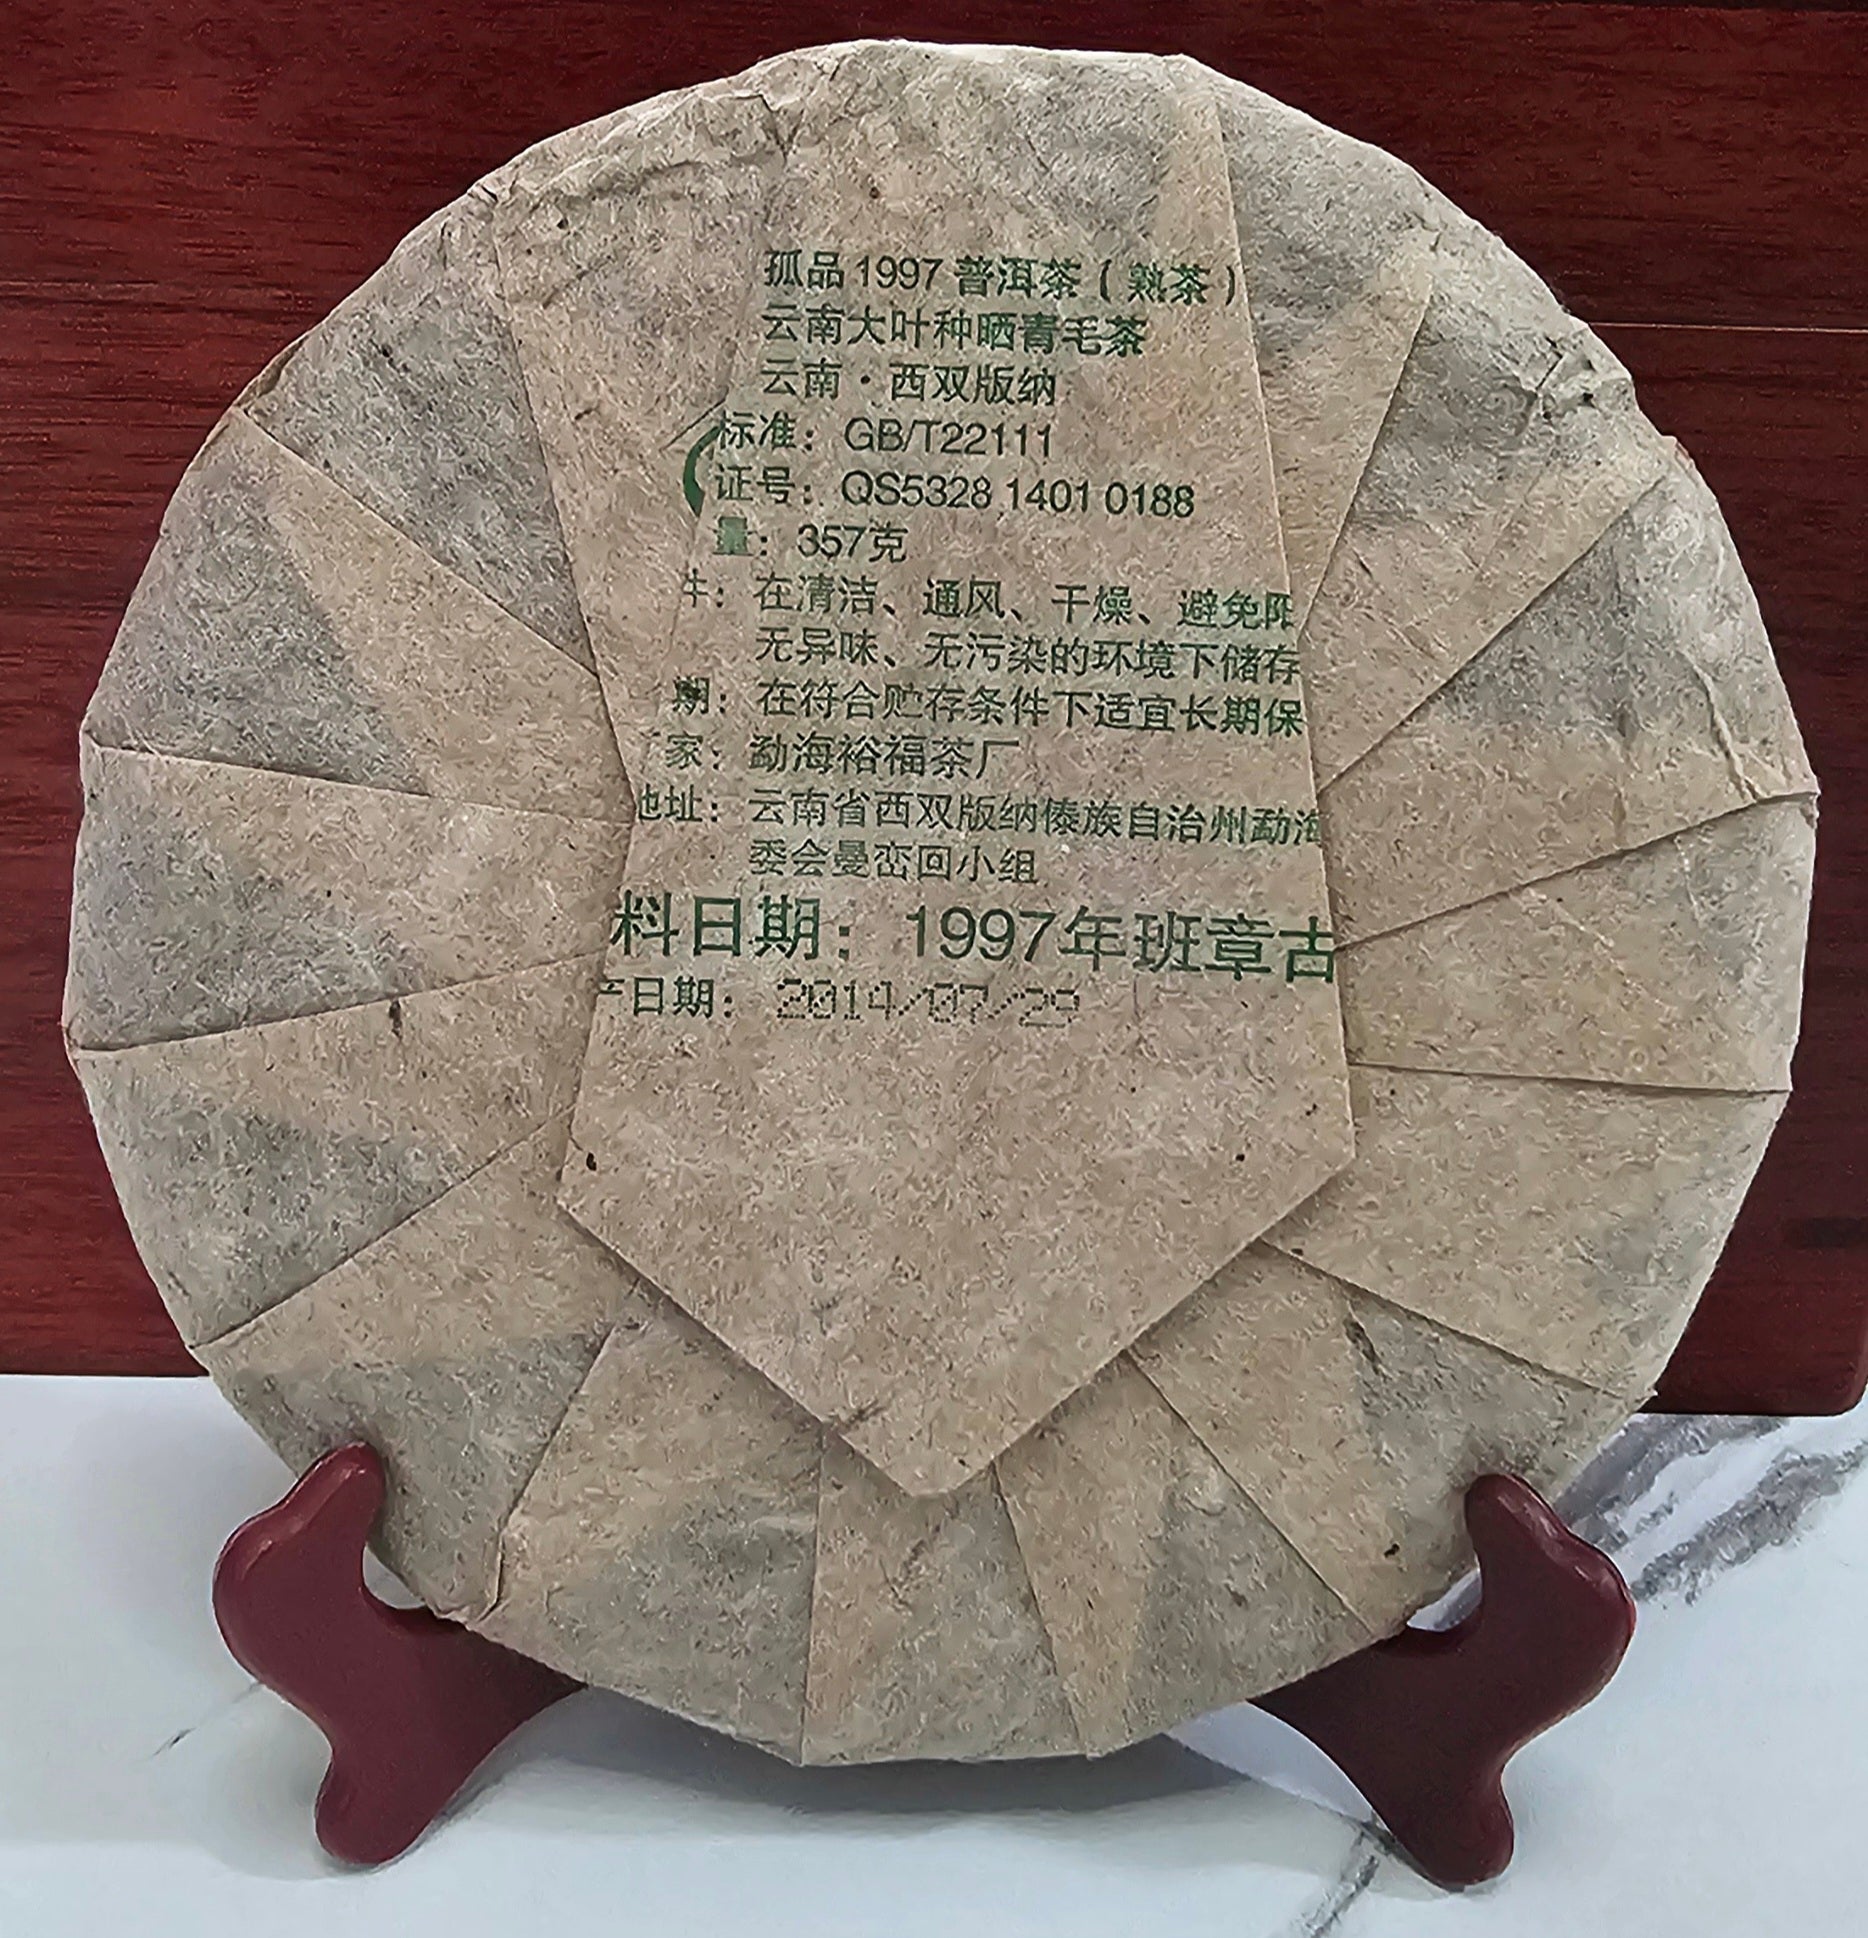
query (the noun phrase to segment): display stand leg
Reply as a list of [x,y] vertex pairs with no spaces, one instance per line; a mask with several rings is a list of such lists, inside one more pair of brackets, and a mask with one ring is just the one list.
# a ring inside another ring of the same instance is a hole
[[[1465,1512],[1481,1568],[1482,1601],[1458,1626],[1440,1633],[1409,1629],[1258,1701],[1311,1740],[1357,1785],[1409,1858],[1434,1882],[1460,1886],[1495,1876],[1510,1861],[1514,1830],[1500,1782],[1508,1759],[1529,1740],[1594,1696],[1611,1677],[1633,1633],[1634,1605],[1611,1561],[1569,1531],[1535,1492],[1518,1480],[1490,1475],[1469,1489]],[[518,1726],[578,1685],[429,1612],[386,1606],[364,1584],[361,1558],[384,1495],[383,1465],[368,1446],[337,1449],[314,1465],[283,1500],[244,1525],[227,1544],[214,1575],[214,1610],[230,1651],[252,1675],[318,1723],[333,1751],[316,1809],[316,1832],[327,1852],[350,1863],[376,1864],[401,1854],[441,1812],[484,1758]]]
[[577,1688],[578,1684],[426,1610],[391,1607],[368,1590],[362,1572],[364,1548],[386,1492],[382,1462],[371,1448],[359,1444],[333,1451],[313,1465],[285,1498],[241,1527],[226,1544],[215,1570],[212,1605],[228,1649],[247,1671],[318,1724],[333,1752],[315,1807],[316,1835],[330,1855],[361,1866],[382,1863],[404,1852],[444,1809],[487,1755],[526,1720]]
[[1511,1860],[1515,1831],[1501,1781],[1506,1762],[1527,1742],[1597,1695],[1613,1675],[1632,1637],[1636,1609],[1620,1574],[1606,1556],[1572,1533],[1534,1490],[1514,1477],[1486,1476],[1469,1488],[1464,1509],[1480,1568],[1481,1601],[1456,1627],[1440,1632],[1411,1628],[1263,1698],[1256,1705],[1285,1721],[1323,1750],[1360,1790],[1405,1853],[1425,1876],[1445,1886],[1465,1886],[1497,1876]]

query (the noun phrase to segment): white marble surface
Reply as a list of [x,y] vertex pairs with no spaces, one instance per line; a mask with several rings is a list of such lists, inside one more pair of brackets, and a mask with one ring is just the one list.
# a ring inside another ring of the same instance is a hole
[[1827,1421],[1638,1421],[1596,1466],[1580,1526],[1615,1554],[1644,1604],[1637,1642],[1610,1691],[1513,1763],[1520,1856],[1502,1881],[1456,1897],[1432,1891],[1350,1817],[1207,1761],[1216,1756],[1354,1809],[1355,1800],[1313,1752],[1255,1712],[1230,1712],[1167,1740],[1093,1766],[798,1773],[607,1696],[582,1694],[541,1718],[496,1757],[448,1819],[400,1862],[374,1875],[343,1872],[316,1852],[308,1814],[324,1760],[317,1732],[241,1672],[220,1648],[206,1602],[211,1563],[226,1532],[279,1494],[287,1476],[203,1382],[0,1380],[0,1933],[9,1938],[446,1934],[613,1930],[635,1937],[1086,1938],[1160,1930],[1228,1938],[1384,1938],[1419,1932],[1703,1938],[1868,1931],[1868,1894],[1857,1858],[1868,1770],[1868,1411]]

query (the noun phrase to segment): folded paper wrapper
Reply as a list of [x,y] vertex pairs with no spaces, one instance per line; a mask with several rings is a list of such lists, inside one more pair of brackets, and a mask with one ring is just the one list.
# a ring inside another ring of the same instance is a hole
[[[1812,863],[1815,788],[1748,584],[1710,492],[1636,407],[1627,373],[1514,256],[1401,164],[1189,60],[874,42],[812,50],[570,130],[481,181],[248,387],[183,477],[86,719],[66,1033],[134,1236],[185,1337],[241,1412],[294,1464],[365,1438],[389,1464],[381,1552],[428,1605],[567,1671],[804,1761],[1098,1753],[1293,1679],[1390,1631],[1462,1571],[1461,1491],[1490,1469],[1557,1487],[1651,1389],[1711,1269],[1788,1090]],[[882,867],[884,799],[902,833],[922,880]],[[703,896],[739,952],[699,961]],[[948,842],[955,801],[996,839]]]

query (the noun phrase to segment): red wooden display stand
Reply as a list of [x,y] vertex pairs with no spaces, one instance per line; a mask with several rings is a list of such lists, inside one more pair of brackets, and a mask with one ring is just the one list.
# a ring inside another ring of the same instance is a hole
[[[397,1857],[439,1816],[484,1758],[518,1726],[577,1687],[574,1682],[424,1610],[388,1607],[363,1582],[363,1550],[385,1494],[383,1463],[368,1445],[328,1453],[282,1499],[234,1533],[215,1568],[213,1608],[230,1651],[247,1671],[307,1715],[328,1737],[333,1755],[316,1803],[316,1834],[332,1856],[359,1865]],[[1618,1666],[1634,1630],[1634,1603],[1610,1559],[1571,1533],[1533,1489],[1515,1478],[1485,1476],[1467,1492],[1466,1517],[1481,1570],[1481,1602],[1461,1623],[1441,1633],[1409,1629],[1258,1701],[1321,1748],[1360,1789],[1402,1849],[1428,1878],[1451,1887],[1495,1877],[1509,1863],[1515,1834],[1500,1780],[1507,1760],[1524,1744],[1600,1692]]]
[[384,1466],[372,1448],[355,1444],[326,1454],[279,1502],[239,1527],[220,1554],[213,1580],[213,1609],[227,1646],[241,1666],[308,1716],[328,1738],[333,1755],[316,1803],[316,1831],[327,1852],[349,1863],[377,1864],[398,1856],[440,1814],[479,1764],[522,1723],[579,1685],[424,1609],[392,1608],[369,1591],[361,1572],[365,1546],[385,1496]]

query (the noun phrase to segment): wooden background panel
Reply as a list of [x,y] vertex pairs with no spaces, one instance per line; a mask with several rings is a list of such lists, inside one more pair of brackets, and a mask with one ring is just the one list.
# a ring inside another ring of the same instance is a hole
[[56,1034],[70,851],[77,818],[74,727],[176,477],[226,400],[266,358],[353,287],[416,221],[528,141],[642,95],[728,71],[786,45],[878,32],[1190,51],[1404,157],[1511,241],[1580,313],[1605,324],[1657,420],[1687,441],[1728,506],[1827,787],[1800,1087],[1721,1269],[1664,1389],[1675,1404],[1842,1405],[1861,1389],[1868,1306],[1862,1155],[1868,1072],[1851,1004],[1866,985],[1868,695],[1855,646],[1868,602],[1863,421],[1868,410],[1868,21],[1850,13],[1448,0],[1443,4],[1061,4],[857,6],[533,4],[158,0],[121,6],[70,4],[13,8],[10,63],[0,91],[0,1016],[0,1365],[51,1370],[190,1370],[127,1240]]
[[1187,51],[1409,161],[1509,240],[1590,320],[1849,325],[1868,315],[1868,148],[1861,138],[1868,38],[1851,12],[1516,4],[1514,0],[1190,0],[1173,8],[1128,0],[1002,0],[1002,4],[800,5],[518,0],[227,0],[28,4],[9,51],[0,211],[16,276],[300,291],[299,323],[318,316],[430,209],[526,143],[634,98],[722,74],[784,47],[869,33]]

